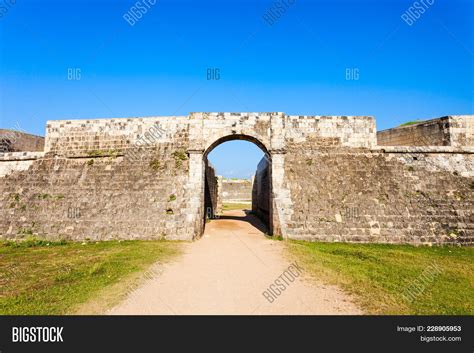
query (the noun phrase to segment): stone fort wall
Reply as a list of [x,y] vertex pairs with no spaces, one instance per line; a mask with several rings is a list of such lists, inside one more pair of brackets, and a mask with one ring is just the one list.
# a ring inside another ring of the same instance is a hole
[[[375,119],[368,117],[290,116],[282,113],[193,113],[188,116],[60,121],[47,121],[45,152],[16,152],[0,154],[0,238],[23,238],[29,235],[79,240],[88,239],[195,239],[201,235],[204,227],[205,159],[210,150],[220,143],[233,139],[246,139],[255,143],[270,156],[271,193],[269,220],[271,232],[287,238],[310,240],[409,243],[449,243],[472,244],[474,224],[473,214],[473,149],[468,128],[459,127],[451,132],[451,145],[422,147],[377,146]],[[460,117],[461,122],[470,122],[473,117]]]
[[223,178],[222,183],[222,203],[229,203],[250,202],[252,199],[252,181],[248,179],[229,179]]
[[458,147],[465,146],[474,146],[474,119],[467,116],[447,116],[441,118],[422,121],[415,124],[384,130],[377,132],[377,143],[381,146],[454,146]]
[[21,151],[43,151],[45,141],[44,137],[29,134],[19,131],[14,130],[0,129],[0,153],[14,152]]
[[389,152],[381,150],[357,151],[323,148],[316,148],[309,143],[289,145],[285,168],[293,202],[293,212],[288,223],[288,232],[293,239],[331,241],[430,244],[450,243],[472,245],[474,240],[474,159],[472,153],[414,152],[402,149]]

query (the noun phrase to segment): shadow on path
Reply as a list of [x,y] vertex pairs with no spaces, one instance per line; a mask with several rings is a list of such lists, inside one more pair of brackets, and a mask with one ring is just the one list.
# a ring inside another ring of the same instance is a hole
[[[268,228],[266,224],[259,218],[251,212],[251,210],[244,209],[243,212],[245,212],[245,216],[229,215],[223,214],[225,215],[221,215],[217,218],[214,220],[234,220],[239,221],[246,222],[250,224],[261,232],[265,234],[268,234]],[[223,212],[228,213],[228,210]]]

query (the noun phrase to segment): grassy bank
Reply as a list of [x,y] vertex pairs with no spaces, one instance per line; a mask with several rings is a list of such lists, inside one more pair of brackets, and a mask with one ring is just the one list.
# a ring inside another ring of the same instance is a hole
[[[63,314],[74,313],[79,305],[93,298],[105,288],[126,280],[146,269],[153,263],[159,261],[166,261],[178,253],[179,243],[160,241],[117,241],[80,243],[52,242],[32,240],[22,243],[0,242],[0,314]],[[126,294],[127,288],[122,286],[115,296]]]
[[291,253],[299,259],[305,270],[324,282],[337,285],[353,296],[355,301],[368,313],[380,314],[474,314],[474,249],[454,247],[418,247],[402,245],[356,244],[334,243],[316,243],[297,241],[287,241]]

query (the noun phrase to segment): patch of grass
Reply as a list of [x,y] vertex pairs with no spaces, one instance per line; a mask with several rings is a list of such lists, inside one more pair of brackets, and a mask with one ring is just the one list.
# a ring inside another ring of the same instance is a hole
[[250,203],[224,203],[223,206],[222,205],[224,211],[227,210],[238,210],[251,209],[252,207]]
[[176,151],[174,152],[173,153],[173,157],[175,160],[176,167],[179,168],[182,166],[182,162],[188,159],[186,152],[182,151]]
[[410,121],[400,124],[399,127],[407,126],[417,124],[422,122],[425,120],[416,120],[414,121]]
[[[356,302],[367,312],[373,314],[382,314],[451,315],[474,314],[474,248],[464,247],[419,247],[404,245],[360,244],[289,241],[287,244],[291,253],[301,260],[305,269],[317,278],[324,282],[337,285],[353,296]],[[440,270],[431,279],[423,281],[424,290],[410,299],[405,295],[414,284],[423,280],[422,274],[432,266]]]
[[1,244],[6,247],[19,248],[41,247],[42,246],[56,246],[63,245],[67,244],[65,240],[53,241],[42,239],[32,236],[28,236],[26,239],[22,240],[7,240],[2,242]]
[[89,160],[85,163],[89,166],[92,166],[94,164],[94,160],[92,159]]
[[280,235],[269,235],[266,233],[264,235],[267,239],[271,240],[282,241],[285,239]]
[[[44,315],[67,314],[75,312],[77,307],[93,299],[106,288],[114,287],[146,269],[153,263],[159,261],[166,261],[179,252],[179,243],[163,241],[118,241],[75,243],[62,241],[54,242],[36,239],[20,242],[4,242],[0,244],[0,315]],[[127,292],[127,287],[122,286],[120,290],[113,293],[114,298],[122,296]]]

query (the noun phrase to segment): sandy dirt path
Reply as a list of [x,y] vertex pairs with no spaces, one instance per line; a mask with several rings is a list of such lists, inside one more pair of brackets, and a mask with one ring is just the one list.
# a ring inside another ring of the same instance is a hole
[[317,283],[306,274],[291,267],[294,277],[286,271],[286,289],[276,298],[266,299],[262,293],[284,273],[292,262],[286,254],[283,242],[267,239],[263,234],[264,227],[258,219],[241,211],[228,211],[221,218],[207,223],[205,232],[201,240],[184,244],[184,254],[176,260],[163,266],[157,271],[151,271],[152,275],[120,304],[110,310],[108,314],[253,314],[360,314],[361,312],[350,300],[347,296],[335,287]]

